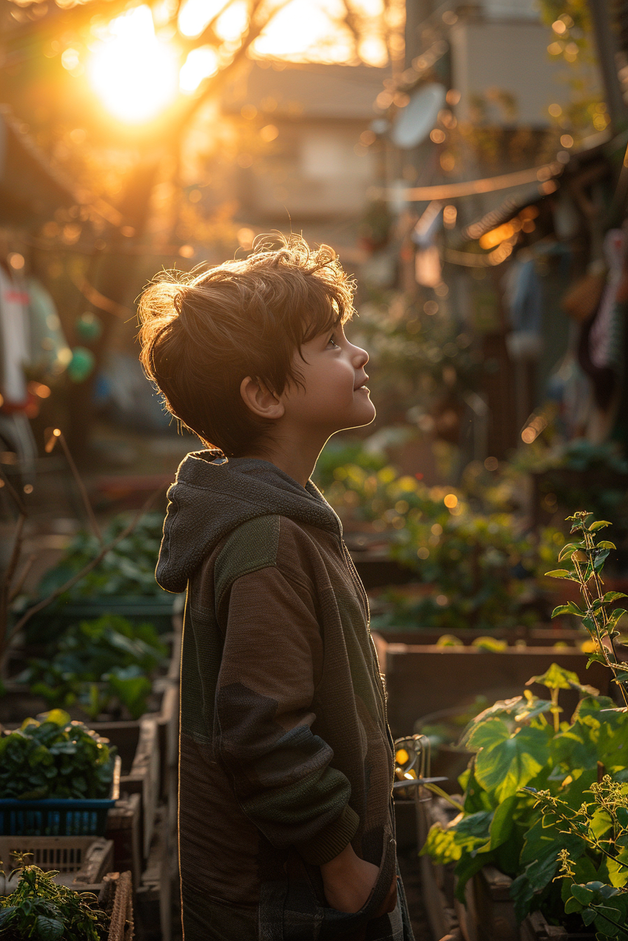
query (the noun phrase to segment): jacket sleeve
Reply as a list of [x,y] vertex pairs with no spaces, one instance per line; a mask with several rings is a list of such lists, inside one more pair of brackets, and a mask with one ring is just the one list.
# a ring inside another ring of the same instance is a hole
[[330,746],[312,731],[314,694],[322,666],[323,644],[311,592],[273,564],[237,578],[230,588],[224,646],[216,696],[215,731],[216,758],[226,767],[241,808],[272,844],[280,848],[293,845],[306,861],[318,866],[335,857],[350,842],[358,829],[359,817],[348,804],[351,788],[347,777],[330,765],[334,755]]

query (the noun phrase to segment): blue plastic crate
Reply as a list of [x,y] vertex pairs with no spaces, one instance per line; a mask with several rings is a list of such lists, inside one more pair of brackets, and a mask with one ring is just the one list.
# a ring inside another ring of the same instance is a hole
[[0,799],[0,836],[104,836],[106,828],[108,811],[119,797],[120,783],[121,759],[118,755],[115,760],[111,794],[108,799],[54,799],[34,800]]

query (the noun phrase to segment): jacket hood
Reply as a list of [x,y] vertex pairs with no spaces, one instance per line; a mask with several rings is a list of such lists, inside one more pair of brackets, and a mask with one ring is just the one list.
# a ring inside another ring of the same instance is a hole
[[225,536],[244,522],[266,515],[282,515],[298,522],[311,524],[341,537],[342,527],[339,518],[313,483],[308,481],[305,488],[269,461],[250,458],[234,458],[227,460],[218,451],[204,450],[188,454],[179,466],[175,481],[168,490],[168,506],[156,574],[157,583],[170,592],[184,592],[190,576]]

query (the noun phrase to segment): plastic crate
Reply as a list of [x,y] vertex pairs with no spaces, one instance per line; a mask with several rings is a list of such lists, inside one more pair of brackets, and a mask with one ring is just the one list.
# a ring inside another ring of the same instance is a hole
[[0,857],[5,871],[4,878],[0,876],[0,894],[5,894],[13,889],[18,881],[18,875],[11,872],[22,865],[34,865],[45,871],[53,870],[57,871],[56,882],[77,888],[85,885],[94,886],[101,883],[105,874],[113,869],[113,841],[91,836],[67,837],[32,836],[1,836],[0,841]]
[[0,799],[0,836],[103,836],[106,830],[108,810],[114,806],[119,797],[121,761],[118,755],[115,760],[111,796],[107,799],[56,799],[34,800]]

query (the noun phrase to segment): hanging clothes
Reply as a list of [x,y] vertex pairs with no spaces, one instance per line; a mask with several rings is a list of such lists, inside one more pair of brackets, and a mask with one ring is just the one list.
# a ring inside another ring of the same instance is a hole
[[27,383],[24,368],[30,358],[30,336],[28,310],[28,295],[23,285],[15,281],[1,263],[0,266],[0,393],[3,398],[3,407],[5,411],[25,409],[28,399]]
[[63,372],[71,360],[72,354],[65,337],[55,303],[50,293],[37,278],[30,276],[27,280],[29,327],[30,340],[28,361],[34,373],[42,380],[51,379]]
[[538,275],[534,258],[529,251],[522,250],[508,272],[505,285],[505,298],[511,330],[505,339],[511,359],[516,360],[536,360],[542,351],[542,333],[543,299],[541,281]]
[[612,228],[604,237],[604,253],[608,269],[607,281],[598,307],[583,325],[578,348],[578,355],[580,364],[592,383],[595,401],[598,407],[605,412],[611,404],[623,369],[623,355],[624,305],[617,302],[617,293],[623,277],[626,251],[626,239],[622,230]]

